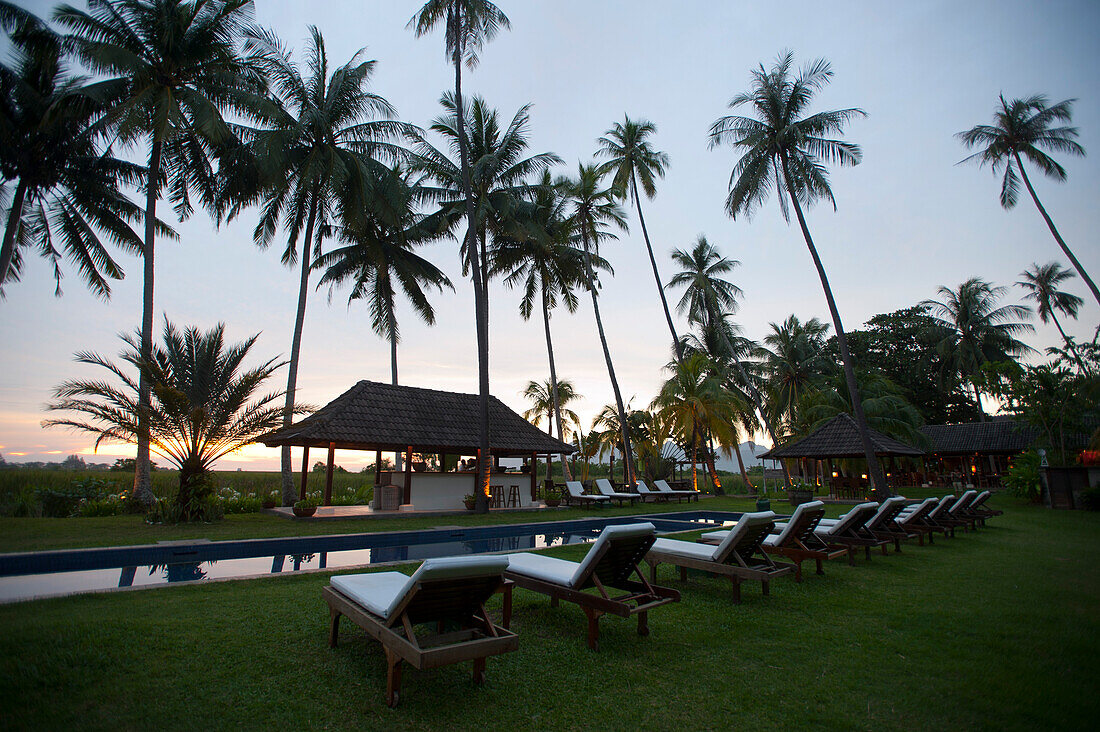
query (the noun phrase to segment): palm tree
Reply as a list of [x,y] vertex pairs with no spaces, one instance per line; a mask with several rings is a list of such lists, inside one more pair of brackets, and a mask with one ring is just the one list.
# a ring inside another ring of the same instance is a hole
[[[259,247],[267,248],[277,233],[281,222],[289,237],[281,259],[288,267],[300,262],[299,290],[290,354],[283,426],[289,425],[293,416],[310,272],[313,262],[322,255],[323,235],[335,215],[343,211],[354,212],[370,204],[371,182],[385,179],[386,169],[374,156],[397,157],[403,152],[386,141],[396,133],[412,134],[413,128],[392,119],[396,112],[384,98],[367,90],[376,62],[362,60],[365,49],[358,50],[346,64],[330,72],[324,40],[318,29],[311,26],[304,70],[296,63],[282,43],[268,31],[253,31],[246,44],[252,59],[270,77],[273,91],[272,104],[264,110],[264,128],[247,133],[259,172],[259,189],[230,203],[227,218],[234,218],[245,204],[259,202],[261,213],[252,237]],[[285,506],[296,501],[290,446],[283,446],[281,453],[282,491]]]
[[1000,106],[995,113],[993,125],[979,125],[955,135],[968,149],[982,147],[978,152],[966,158],[961,162],[974,161],[981,165],[988,163],[995,174],[1004,168],[1000,201],[1003,208],[1010,209],[1017,204],[1019,186],[1016,174],[1017,169],[1033,201],[1059,246],[1100,304],[1100,291],[1063,239],[1037,196],[1023,165],[1023,157],[1027,159],[1049,178],[1059,182],[1066,180],[1065,169],[1043,150],[1084,157],[1086,150],[1075,140],[1078,136],[1077,128],[1068,126],[1052,127],[1055,123],[1071,121],[1073,98],[1049,106],[1046,96],[1038,95],[1007,102],[1002,93],[999,97]]
[[55,400],[47,409],[74,412],[81,416],[46,420],[43,427],[66,427],[96,435],[96,448],[103,442],[134,443],[148,433],[152,450],[179,468],[179,488],[175,501],[186,518],[201,515],[201,501],[209,495],[213,486],[203,479],[214,462],[279,426],[281,419],[280,392],[256,394],[262,385],[282,364],[272,359],[246,371],[241,367],[260,334],[226,347],[222,323],[203,333],[193,326],[181,332],[165,321],[162,346],[155,347],[148,358],[141,353],[139,334],[121,336],[127,347],[120,355],[124,362],[138,371],[151,384],[154,398],[148,408],[140,403],[140,384],[127,367],[90,352],[77,353],[76,361],[99,366],[112,373],[122,385],[100,380],[70,380],[54,389]]
[[[445,53],[455,69],[455,109],[464,110],[461,86],[461,68],[464,61],[470,69],[478,64],[478,53],[486,41],[492,40],[500,28],[510,28],[509,19],[489,0],[428,0],[410,21],[417,37],[427,34],[438,24],[445,23]],[[487,284],[483,279],[484,265],[475,259],[471,268],[474,283],[475,313],[479,367],[479,452],[475,510],[480,513],[488,513],[489,485],[489,429],[488,420],[489,374]],[[476,220],[464,115],[456,114],[462,186],[466,211],[467,229],[464,242],[467,253],[474,250],[473,239]]]
[[[504,282],[510,287],[521,287],[524,293],[519,306],[521,315],[526,321],[532,316],[536,295],[540,298],[550,374],[550,392],[559,438],[564,441],[557,376],[550,326],[550,313],[561,301],[571,314],[576,311],[579,302],[573,289],[584,282],[584,252],[573,246],[571,226],[565,211],[566,200],[561,189],[551,183],[549,171],[544,171],[542,181],[534,192],[534,200],[522,208],[514,223],[515,235],[497,238],[490,274],[505,274]],[[595,266],[610,269],[604,258],[593,257]],[[571,478],[564,454],[562,454],[563,477]]]
[[86,79],[70,74],[61,38],[32,14],[0,1],[0,26],[9,32],[13,64],[0,64],[0,175],[15,186],[0,248],[0,293],[5,282],[19,281],[23,249],[35,248],[53,265],[56,295],[61,295],[61,255],[56,242],[92,291],[105,299],[111,294],[108,279],[122,279],[123,273],[100,239],[99,231],[126,251],[141,254],[142,240],[128,225],[140,221],[142,209],[119,192],[119,185],[139,183],[144,177],[143,167],[115,158],[109,149],[100,151],[99,139],[104,107],[80,91]]
[[435,323],[435,312],[425,292],[425,286],[441,292],[444,286],[454,290],[451,281],[439,268],[413,251],[413,247],[428,243],[438,238],[441,233],[414,210],[420,194],[417,186],[396,170],[386,174],[390,179],[385,204],[347,213],[351,218],[347,226],[339,228],[339,238],[346,244],[319,257],[311,268],[325,270],[317,285],[330,285],[330,296],[335,286],[351,281],[352,287],[348,301],[366,300],[370,310],[372,331],[389,341],[391,358],[391,383],[398,384],[397,350],[400,334],[396,311],[397,287],[401,289],[416,314],[429,326]]
[[1045,324],[1050,318],[1054,322],[1066,345],[1084,374],[1091,374],[1073,342],[1066,334],[1057,317],[1056,312],[1061,310],[1066,316],[1076,319],[1079,308],[1084,302],[1082,298],[1057,288],[1062,282],[1073,278],[1074,274],[1053,261],[1044,265],[1034,264],[1031,269],[1021,273],[1022,280],[1015,283],[1026,291],[1025,298],[1037,302],[1037,313],[1041,322]]
[[[256,113],[258,96],[265,86],[262,74],[241,54],[241,40],[252,26],[253,4],[247,0],[87,0],[87,12],[65,4],[55,11],[54,18],[73,33],[65,39],[80,60],[102,79],[87,87],[87,93],[109,106],[108,121],[122,144],[147,143],[149,160],[146,167],[143,256],[144,277],[140,351],[148,360],[152,351],[153,301],[157,202],[164,183],[178,218],[184,219],[193,212],[192,193],[197,192],[203,205],[214,206],[216,175],[209,156],[233,142],[233,131],[221,115],[226,109],[247,117]],[[134,495],[141,503],[150,503],[148,418],[139,410],[142,426],[138,431]],[[139,384],[139,405],[144,408],[150,407],[150,383],[142,372]]]
[[984,364],[1010,361],[1034,350],[1015,338],[1017,334],[1034,331],[1033,326],[1016,319],[1027,318],[1031,312],[1026,306],[1016,305],[998,306],[998,300],[1007,292],[1007,288],[993,285],[975,276],[960,284],[956,291],[942,285],[937,292],[944,300],[923,300],[921,306],[929,308],[933,325],[940,339],[938,347],[945,366],[972,386],[980,418],[984,421],[985,415],[981,405],[981,394],[977,378]]
[[[744,357],[750,354],[752,344],[737,343],[735,333],[726,321],[726,316],[737,308],[737,297],[742,295],[741,289],[722,277],[740,265],[740,261],[727,259],[701,235],[691,251],[676,249],[671,257],[682,268],[670,281],[670,286],[686,288],[676,307],[679,312],[687,312],[689,323],[698,324],[706,335],[726,341],[719,349],[716,342],[707,351],[712,358],[720,354],[729,361],[736,375],[737,384],[755,407],[773,443],[778,444],[778,435],[773,426],[765,404],[753,379],[743,364]],[[788,486],[791,482],[784,465],[784,473]],[[742,466],[743,477],[747,482],[747,474]],[[738,449],[737,457],[740,465],[742,459]]]
[[865,114],[861,109],[853,108],[807,114],[813,94],[828,84],[832,76],[830,64],[824,58],[812,62],[792,77],[793,53],[785,52],[769,72],[762,66],[752,72],[752,90],[735,96],[728,105],[733,110],[748,104],[756,112],[756,117],[732,115],[718,119],[710,129],[710,147],[726,143],[745,150],[732,173],[726,211],[733,218],[742,213],[750,217],[775,188],[784,219],[789,222],[789,212],[784,194],[789,197],[822,286],[833,323],[855,415],[874,488],[884,497],[890,495],[871,442],[845,334],[824,267],[816,250],[802,211],[802,204],[809,205],[822,198],[836,206],[824,163],[836,163],[842,166],[858,164],[863,156],[858,145],[824,136],[841,132],[848,121]]
[[804,323],[792,314],[782,324],[770,323],[771,333],[765,336],[764,342],[768,348],[766,355],[770,397],[770,409],[774,418],[788,425],[797,421],[798,407],[805,393],[819,385],[833,367],[827,355],[826,342],[828,326],[816,318],[812,318]]
[[599,255],[599,243],[616,237],[605,227],[613,225],[625,231],[626,225],[622,210],[614,201],[615,195],[614,188],[602,188],[602,177],[596,165],[579,164],[577,179],[560,181],[567,193],[575,234],[580,236],[585,256],[585,268],[586,286],[589,291],[609,377],[612,385],[626,464],[624,482],[629,487],[633,487],[634,460],[625,408],[607,342],[599,306],[593,256]]
[[[547,432],[553,434],[553,428],[556,421],[559,440],[566,441],[569,436],[563,431],[562,422],[563,415],[572,424],[579,423],[579,416],[567,405],[580,399],[580,395],[575,392],[573,383],[568,380],[557,381],[552,378],[543,382],[529,381],[522,395],[531,402],[531,407],[521,415],[536,426],[540,426],[544,417],[546,420]],[[560,455],[564,479],[568,480],[572,479],[565,457]],[[547,470],[547,478],[551,478],[551,467],[548,459]]]
[[628,197],[635,203],[643,235],[667,324],[673,339],[677,360],[681,360],[680,342],[672,319],[643,216],[640,202],[639,185],[647,198],[652,199],[656,195],[655,178],[663,178],[669,162],[668,154],[653,149],[647,138],[656,132],[656,126],[648,120],[632,120],[624,114],[624,121],[613,125],[598,141],[600,148],[596,155],[610,158],[599,167],[600,174],[613,173],[612,181],[618,197],[624,200]]

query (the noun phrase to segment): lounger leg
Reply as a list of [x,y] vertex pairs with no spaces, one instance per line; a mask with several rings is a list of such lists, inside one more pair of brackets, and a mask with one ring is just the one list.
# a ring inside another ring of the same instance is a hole
[[865,545],[865,556],[868,561],[871,559],[870,547],[869,545]]
[[401,660],[399,657],[387,648],[385,651],[387,667],[387,705],[392,708],[396,707],[399,701],[402,671]]
[[333,648],[337,646],[339,619],[341,617],[341,613],[334,608],[330,608],[330,631],[329,646]]
[[901,549],[900,538],[896,538],[894,539],[895,549],[895,553],[901,553]]
[[922,533],[918,533],[918,546],[924,546],[924,534]]
[[854,555],[854,549],[850,545],[847,549],[848,564],[851,566],[855,566]]
[[485,679],[485,673],[486,659],[482,657],[483,658],[477,658],[473,660],[473,680],[475,684],[482,684]]
[[642,612],[638,614],[638,634],[644,637],[649,635],[648,616],[648,612]]
[[765,597],[770,595],[770,582],[766,579],[761,581],[762,583],[762,593]]
[[802,572],[802,561],[800,560],[795,562],[795,581],[800,583],[803,581]]
[[688,578],[688,572],[687,567],[682,566],[678,569],[680,569],[680,578],[681,582],[686,582]]
[[598,623],[602,612],[585,606],[584,611],[588,618],[587,639],[588,648],[594,651],[599,651],[599,646],[598,642],[599,628]]
[[504,629],[510,629],[510,625],[512,613],[512,586],[507,586],[504,590],[502,617],[502,621]]
[[816,574],[820,575],[824,575],[823,567],[823,563],[821,558],[816,558]]
[[557,597],[553,596],[550,599],[550,606],[551,608],[555,608],[559,606],[559,600]]
[[741,579],[737,577],[731,577],[732,583],[732,598],[734,604],[741,604],[741,587],[740,589]]
[[657,581],[657,572],[658,562],[649,562],[650,568],[650,581],[655,584]]
[[881,549],[883,556],[888,556],[888,545],[886,544],[881,544]]

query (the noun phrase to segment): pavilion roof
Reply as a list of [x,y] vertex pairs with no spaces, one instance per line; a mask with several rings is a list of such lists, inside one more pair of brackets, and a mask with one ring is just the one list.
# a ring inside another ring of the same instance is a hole
[[[296,423],[263,436],[258,441],[270,447],[287,445],[296,446],[326,447],[332,442],[338,449],[402,451],[409,447],[418,452],[475,455],[479,441],[479,395],[365,381],[359,382],[324,407]],[[496,398],[489,396],[489,440],[491,452],[498,455],[526,455],[532,453],[572,453],[576,448],[554,438],[531,424]]]
[[940,455],[991,454],[1012,454],[1025,451],[1031,447],[1038,434],[1035,428],[1012,419],[996,418],[990,421],[940,425],[926,425],[920,429],[929,439],[931,443],[930,453]]
[[[864,450],[857,425],[850,415],[841,413],[803,439],[773,448],[759,457],[769,459],[794,458],[811,458],[815,459],[838,458],[857,458],[866,456]],[[876,456],[924,456],[924,451],[901,442],[870,428],[870,437]]]

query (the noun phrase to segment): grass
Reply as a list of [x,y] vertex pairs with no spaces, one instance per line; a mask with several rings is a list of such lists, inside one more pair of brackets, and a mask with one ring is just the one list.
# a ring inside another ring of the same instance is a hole
[[[5,688],[5,729],[244,728],[531,729],[815,728],[820,729],[1091,728],[1100,712],[1095,686],[1100,666],[1100,514],[1050,511],[997,496],[1006,513],[984,530],[848,566],[832,562],[824,578],[809,574],[803,584],[778,580],[769,599],[747,584],[742,606],[730,605],[728,583],[694,574],[685,586],[665,567],[660,580],[682,589],[683,601],[652,612],[650,638],[638,638],[633,623],[612,617],[601,621],[601,652],[584,648],[584,614],[574,605],[550,609],[544,597],[517,589],[513,627],[520,635],[520,650],[489,662],[486,686],[471,685],[468,664],[424,672],[406,669],[402,704],[396,711],[385,708],[382,649],[346,622],[339,649],[326,647],[328,614],[319,594],[329,574],[319,573],[47,600],[0,607],[0,687]],[[552,554],[577,560],[584,547],[562,547]]]

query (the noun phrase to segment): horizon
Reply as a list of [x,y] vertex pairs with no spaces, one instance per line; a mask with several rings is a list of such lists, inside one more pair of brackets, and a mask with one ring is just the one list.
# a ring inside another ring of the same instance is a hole
[[[790,314],[832,322],[803,241],[770,200],[748,221],[728,219],[722,207],[735,154],[728,148],[707,151],[705,129],[727,111],[728,98],[747,87],[750,69],[791,47],[798,67],[819,56],[831,60],[835,76],[815,101],[813,110],[860,106],[869,116],[852,124],[843,137],[863,147],[862,165],[829,171],[839,210],[815,206],[806,215],[832,284],[846,331],[859,330],[870,317],[911,306],[974,275],[1011,288],[1004,304],[1023,302],[1014,282],[1031,263],[1066,262],[1029,199],[1007,213],[998,204],[999,181],[986,169],[956,164],[968,154],[952,134],[991,119],[997,97],[1045,93],[1052,102],[1075,97],[1074,119],[1083,146],[1100,156],[1100,55],[1095,42],[1100,6],[1089,2],[951,4],[944,2],[894,7],[839,2],[826,16],[815,3],[799,2],[778,8],[689,5],[671,14],[655,3],[612,2],[594,7],[572,0],[553,4],[498,3],[513,23],[482,51],[480,65],[463,76],[468,95],[482,95],[506,123],[521,105],[532,102],[529,154],[556,151],[567,163],[553,172],[566,174],[592,158],[598,137],[625,114],[656,123],[654,145],[672,158],[655,198],[642,204],[664,282],[675,272],[669,251],[691,246],[699,233],[740,265],[729,278],[746,291],[734,318],[755,341]],[[63,298],[54,298],[49,264],[29,254],[21,282],[7,285],[0,328],[0,452],[9,463],[60,460],[73,453],[97,464],[135,455],[133,447],[109,445],[94,453],[92,437],[39,427],[51,389],[64,379],[97,376],[95,368],[72,363],[72,353],[87,349],[114,356],[118,333],[132,331],[140,317],[141,266],[133,255],[117,256],[128,273],[107,304],[86,292],[66,262]],[[280,240],[261,252],[250,241],[256,210],[217,230],[204,210],[177,226],[181,242],[158,241],[155,339],[165,312],[177,326],[225,324],[230,343],[261,331],[251,362],[289,352],[298,273],[279,264]],[[371,89],[396,105],[400,118],[426,128],[441,111],[436,100],[453,82],[438,32],[417,40],[404,26],[419,4],[370,6],[345,0],[317,5],[263,3],[256,19],[300,52],[309,19],[324,33],[331,68],[343,64],[361,46],[378,62]],[[602,284],[601,305],[624,400],[641,409],[657,391],[671,348],[633,206],[624,206],[630,230],[602,251],[617,271]],[[311,289],[303,337],[298,400],[322,407],[360,379],[389,381],[389,345],[370,332],[363,304],[345,305],[346,294]],[[453,242],[421,250],[454,280],[456,291],[432,297],[439,322],[430,329],[399,304],[401,384],[477,393],[477,371],[471,287],[461,276]],[[527,409],[519,393],[527,381],[548,378],[541,323],[518,318],[519,295],[496,282],[490,288],[490,392],[518,413]],[[1100,276],[1100,248],[1095,245],[1100,162],[1058,155],[1069,176],[1063,185],[1035,177],[1037,192],[1087,271]],[[586,425],[611,395],[589,304],[583,298],[575,316],[558,309],[552,319],[559,378],[572,379],[585,400],[577,409]],[[215,470],[278,470],[278,449],[250,446],[217,462]],[[1078,319],[1063,325],[1074,338],[1091,339],[1100,317],[1096,303],[1086,298]],[[1054,326],[1031,319],[1037,330],[1024,340],[1039,351],[1061,342]],[[338,449],[336,462],[354,472],[374,455]],[[561,52],[600,43],[599,61],[622,61],[615,75],[586,54]],[[19,2],[44,17],[54,2]],[[1075,277],[1065,289],[1087,297],[1083,283]],[[643,50],[633,46],[638,38],[662,40]],[[282,368],[267,386],[286,385]],[[766,446],[771,442],[758,433],[744,438]],[[673,308],[680,292],[665,288]],[[167,205],[159,212],[175,224]],[[346,20],[370,15],[361,25]]]

